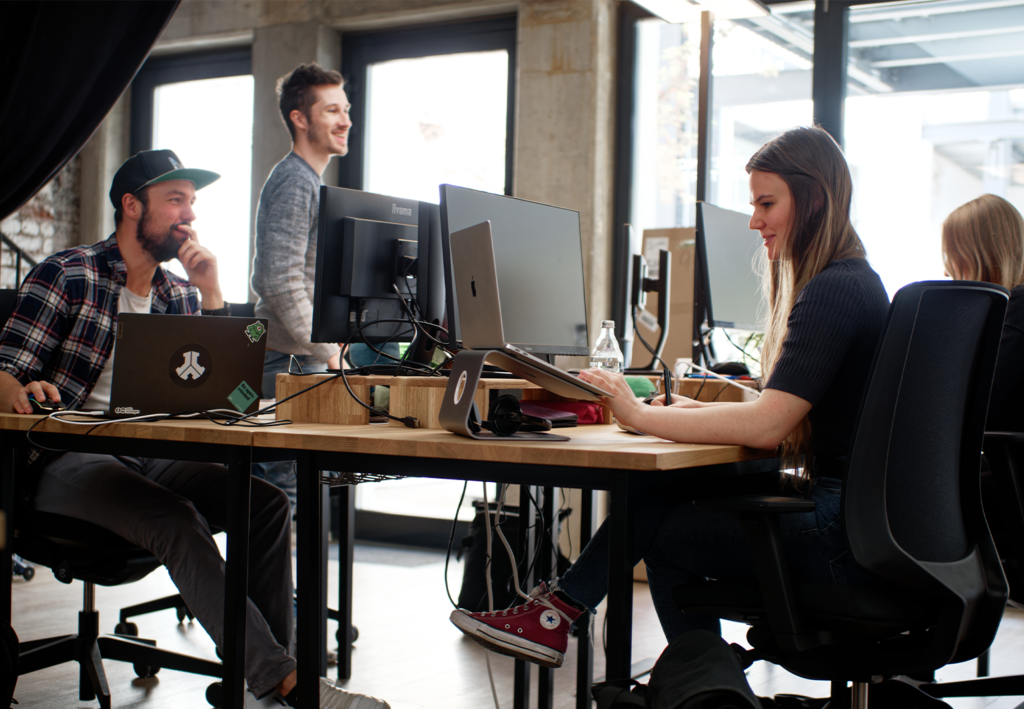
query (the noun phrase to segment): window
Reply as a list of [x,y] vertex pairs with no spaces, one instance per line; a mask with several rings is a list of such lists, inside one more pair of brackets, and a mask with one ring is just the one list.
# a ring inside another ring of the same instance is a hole
[[[133,84],[132,153],[147,149],[164,148],[173,150],[186,166],[213,170],[222,178],[197,194],[195,227],[201,242],[217,254],[221,286],[225,299],[232,302],[248,302],[249,246],[250,242],[253,103],[253,81],[249,49],[218,53],[154,59],[145,64]],[[165,264],[172,271],[184,276],[184,270],[176,259]],[[245,254],[247,258],[232,258],[238,254]]]
[[1024,5],[967,0],[943,0],[938,2],[850,8],[849,67],[875,77],[872,86],[851,88],[846,103],[845,147],[854,177],[854,223],[890,296],[908,282],[940,278],[944,271],[941,258],[941,223],[955,207],[990,192],[1006,199],[1024,212],[1024,58]]
[[343,43],[343,65],[348,96],[354,108],[349,155],[342,163],[341,186],[433,202],[439,200],[438,185],[447,183],[500,193],[510,193],[511,183],[515,61],[515,17],[383,33],[345,35]]

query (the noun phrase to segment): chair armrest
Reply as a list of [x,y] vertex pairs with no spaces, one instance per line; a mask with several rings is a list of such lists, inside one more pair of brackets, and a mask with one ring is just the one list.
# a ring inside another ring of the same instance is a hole
[[1012,432],[986,431],[984,434],[984,443],[996,443],[1017,444],[1024,443],[1024,433]]
[[734,498],[699,500],[694,503],[700,509],[733,513],[779,514],[794,512],[808,512],[814,510],[816,505],[814,501],[802,498],[795,498],[780,496],[744,496]]

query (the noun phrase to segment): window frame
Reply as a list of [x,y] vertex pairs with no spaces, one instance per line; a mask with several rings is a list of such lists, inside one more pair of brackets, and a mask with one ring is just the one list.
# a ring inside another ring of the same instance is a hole
[[153,149],[153,124],[155,91],[158,86],[165,84],[252,74],[252,52],[250,46],[227,49],[152,57],[140,68],[131,85],[131,122],[129,136],[129,151],[132,156],[139,151]]

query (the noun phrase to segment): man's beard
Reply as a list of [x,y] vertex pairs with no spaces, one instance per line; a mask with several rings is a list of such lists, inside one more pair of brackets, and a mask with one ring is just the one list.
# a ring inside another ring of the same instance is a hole
[[139,244],[159,263],[164,263],[176,257],[181,245],[182,241],[175,238],[173,226],[166,234],[155,234],[150,214],[143,204],[143,214],[137,225],[136,237]]

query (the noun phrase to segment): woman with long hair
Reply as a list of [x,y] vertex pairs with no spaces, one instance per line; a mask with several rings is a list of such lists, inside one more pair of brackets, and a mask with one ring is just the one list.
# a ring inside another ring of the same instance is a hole
[[[762,449],[778,449],[786,462],[799,468],[807,483],[799,487],[818,503],[812,513],[782,515],[782,535],[795,573],[812,582],[867,583],[871,579],[848,559],[838,505],[858,407],[888,308],[888,299],[879,278],[866,261],[864,248],[850,221],[851,179],[846,160],[835,141],[820,128],[795,128],[762,146],[746,164],[754,213],[749,224],[763,240],[766,265],[764,281],[768,312],[762,358],[764,389],[757,401],[738,403],[701,403],[677,397],[672,405],[645,405],[635,397],[623,376],[592,368],[579,376],[616,395],[606,400],[618,421],[655,436],[681,442],[739,444]],[[635,561],[646,560],[651,593],[667,640],[693,629],[720,630],[718,619],[682,613],[672,603],[671,590],[676,585],[713,578],[754,576],[745,532],[730,515],[695,509],[681,489],[674,498],[656,490],[638,500],[632,513]],[[559,666],[566,648],[569,622],[594,609],[607,593],[608,526],[606,522],[573,565],[549,588],[541,586],[528,604],[490,614],[455,610],[450,618],[456,626],[490,649],[547,666]]]
[[942,229],[942,250],[946,273],[956,280],[982,281],[1000,285],[1010,290],[1010,297],[1004,321],[996,367],[995,380],[990,399],[987,426],[990,430],[1024,431],[1024,408],[1021,404],[1024,388],[1021,364],[1024,359],[1024,218],[1010,202],[996,195],[986,194],[957,208],[945,219]]

